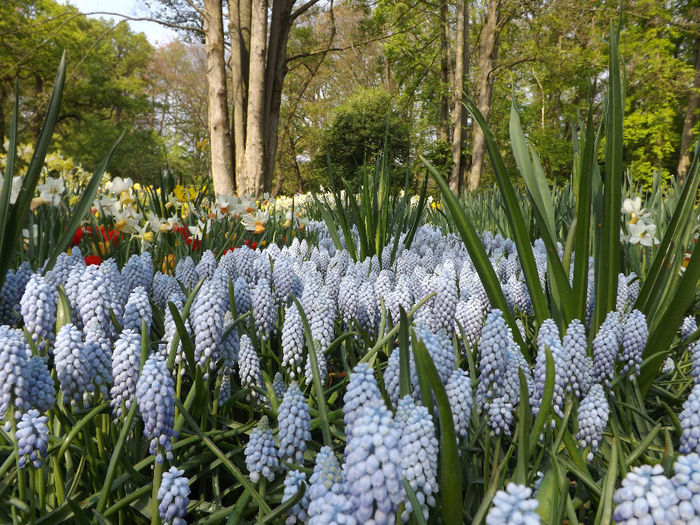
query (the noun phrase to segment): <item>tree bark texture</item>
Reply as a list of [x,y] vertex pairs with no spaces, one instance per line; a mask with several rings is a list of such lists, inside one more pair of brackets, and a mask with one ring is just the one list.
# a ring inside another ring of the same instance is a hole
[[221,0],[204,0],[204,18],[205,44],[207,61],[206,76],[207,83],[208,117],[210,140],[210,167],[214,186],[215,194],[224,194],[233,192],[232,154],[228,114],[224,49],[223,18]]
[[456,38],[455,69],[453,93],[452,128],[452,167],[450,179],[450,187],[453,193],[459,196],[463,189],[466,159],[464,154],[465,134],[464,116],[465,110],[463,104],[465,88],[465,79],[468,78],[469,62],[468,37],[469,31],[468,0],[459,0],[457,4],[457,19]]
[[681,139],[681,153],[678,168],[678,177],[683,180],[690,164],[690,149],[693,143],[693,130],[696,120],[697,113],[700,108],[700,37],[696,37],[694,42],[695,56],[695,74],[692,89],[690,93],[685,115],[683,129]]
[[439,111],[438,140],[442,141],[446,143],[449,141],[449,87],[450,83],[449,72],[450,45],[449,47],[449,12],[447,0],[442,0],[440,4],[440,100]]
[[251,0],[228,0],[229,12],[229,32],[231,44],[231,70],[232,92],[232,122],[233,154],[236,180],[238,180],[243,172],[245,157],[245,136],[248,86],[249,81],[250,45]]
[[[487,14],[481,31],[479,55],[479,73],[477,107],[488,124],[492,101],[492,94],[494,78],[493,71],[493,65],[498,55],[498,36],[497,31],[500,6],[500,0],[491,0],[487,8]],[[485,135],[479,126],[475,121],[473,130],[472,153],[472,161],[467,188],[472,192],[478,188],[482,172],[485,153]]]
[[238,190],[246,194],[258,194],[263,187],[264,153],[264,114],[265,92],[266,45],[267,25],[267,0],[253,0],[252,5],[249,81],[246,132],[245,153],[245,164],[243,172],[243,187]]

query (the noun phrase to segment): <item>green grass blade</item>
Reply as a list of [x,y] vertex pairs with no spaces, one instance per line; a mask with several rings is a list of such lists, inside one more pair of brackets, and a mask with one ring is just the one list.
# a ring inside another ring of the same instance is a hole
[[642,394],[646,395],[664,360],[676,332],[681,323],[686,312],[694,300],[697,289],[697,284],[700,280],[700,250],[696,245],[689,262],[672,299],[666,307],[660,321],[655,326],[650,335],[643,354],[643,358],[651,357],[643,364],[639,380],[639,386]]
[[623,143],[623,100],[618,50],[619,38],[619,27],[611,28],[610,37],[609,85],[608,94],[608,102],[605,120],[606,150],[606,159],[604,189],[604,207],[600,246],[596,262],[596,295],[594,325],[594,332],[600,326],[608,312],[615,309],[617,293],[617,282],[620,265],[621,252],[620,248],[621,194],[623,171],[622,161]]
[[529,235],[525,227],[525,221],[516,195],[499,149],[492,133],[482,114],[472,100],[467,99],[465,106],[482,129],[491,162],[504,202],[506,213],[523,271],[523,275],[529,290],[536,319],[541,323],[550,316],[544,292],[541,286],[538,275]]
[[[529,464],[530,450],[529,446],[530,426],[531,415],[529,402],[520,402],[518,410],[518,458],[514,476],[514,482],[525,485],[527,483],[527,473],[529,470]],[[525,400],[529,399],[529,393],[526,379],[523,371],[519,369],[520,391],[520,399]]]
[[674,257],[678,252],[679,245],[687,228],[691,226],[690,215],[693,210],[700,181],[700,140],[696,145],[692,164],[687,173],[686,180],[663,238],[640,290],[635,306],[649,316],[651,307],[655,299],[663,294],[664,285],[667,281],[670,272],[674,271]]
[[231,473],[242,486],[245,491],[248,492],[257,503],[264,513],[270,513],[271,509],[267,503],[257,490],[253,487],[248,479],[229,459],[203,431],[189,413],[183,404],[176,398],[175,403],[191,430],[197,434],[205,445],[222,463],[225,468]]
[[583,151],[577,185],[579,189],[578,194],[576,221],[577,221],[575,243],[575,251],[577,255],[574,261],[573,291],[574,308],[572,312],[572,318],[585,319],[589,257],[590,249],[590,226],[592,199],[593,166],[595,162],[595,144],[592,101],[589,108],[586,124]]
[[[11,121],[9,136],[9,144],[6,159],[5,174],[2,187],[2,192],[0,195],[0,234],[0,259],[9,261],[13,260],[15,247],[13,242],[9,242],[8,219],[10,208],[10,203],[12,183],[14,172],[14,165],[16,157],[19,104],[19,81],[15,83],[14,102],[14,109]],[[6,269],[0,273],[0,290],[2,287],[6,273]],[[5,249],[5,242],[8,242],[8,247]]]
[[529,456],[534,451],[544,427],[549,417],[554,390],[555,374],[554,362],[549,347],[545,345],[546,359],[546,375],[545,384],[539,410],[534,422],[529,438]]
[[40,177],[51,138],[57,122],[65,79],[66,61],[64,51],[59,65],[50,100],[47,113],[34,152],[23,181],[22,187],[15,203],[11,208],[7,217],[7,222],[3,231],[3,253],[0,253],[0,275],[5,275],[14,258],[7,253],[10,249],[14,250],[22,229],[23,224]]
[[514,318],[505,297],[498,278],[488,257],[474,226],[461,205],[450,189],[446,181],[432,165],[424,157],[419,156],[440,189],[444,200],[452,215],[453,219],[471,258],[477,272],[484,286],[487,295],[493,307],[501,310],[505,319],[511,328],[516,341],[524,350],[525,346]]
[[[517,110],[512,102],[509,125],[511,142],[514,158],[534,203],[544,220],[540,227],[544,226],[548,231],[551,238],[555,239],[555,232],[554,209],[551,192],[549,188],[543,171],[533,165],[528,147]],[[533,156],[537,155],[533,148]]]
[[304,329],[304,334],[308,349],[308,357],[310,361],[313,379],[313,386],[316,394],[320,421],[321,428],[324,442],[324,445],[332,447],[332,441],[328,414],[328,410],[324,394],[322,381],[320,374],[314,341],[312,336],[310,327],[304,311],[298,299],[294,296],[292,297],[301,317]]
[[409,327],[408,318],[403,306],[400,306],[399,353],[399,387],[400,397],[410,394],[410,368]]
[[439,445],[439,481],[442,518],[445,523],[462,523],[462,474],[453,419],[448,398],[444,386],[430,355],[422,342],[418,344],[414,345],[414,357],[418,371],[429,378],[430,387],[436,400],[438,409],[440,434]]

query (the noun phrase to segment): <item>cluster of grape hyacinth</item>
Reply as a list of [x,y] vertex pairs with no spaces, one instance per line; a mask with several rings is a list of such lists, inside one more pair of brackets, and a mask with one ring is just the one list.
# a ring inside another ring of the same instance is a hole
[[279,445],[279,454],[280,460],[301,465],[303,461],[303,455],[306,449],[306,442],[311,439],[310,426],[310,417],[308,405],[296,382],[292,382],[284,395],[278,411]]
[[112,365],[112,371],[114,383],[110,391],[110,403],[114,417],[118,418],[122,416],[124,410],[128,411],[134,399],[139,372],[141,351],[141,335],[132,330],[124,330],[119,337],[114,346]]
[[599,446],[602,440],[603,433],[608,421],[609,415],[609,406],[603,389],[600,384],[595,384],[591,388],[580,404],[578,412],[578,421],[579,429],[577,437],[583,447],[590,446],[591,451],[588,455],[588,461],[592,461],[593,457]]
[[614,493],[613,498],[616,506],[613,512],[613,520],[620,525],[632,525],[640,523],[677,523],[679,518],[678,505],[679,499],[672,481],[665,476],[663,467],[659,465],[642,465],[631,470],[622,481],[621,487]]
[[175,393],[174,383],[167,368],[164,358],[158,354],[153,354],[146,360],[136,386],[136,397],[141,415],[144,422],[144,435],[150,440],[149,453],[156,454],[156,462],[161,463],[163,459],[162,450],[166,452],[167,460],[172,461],[172,449],[170,439],[177,436],[173,428],[174,423]]
[[282,365],[288,373],[291,378],[295,379],[300,376],[304,359],[303,351],[304,345],[304,337],[302,320],[297,305],[294,303],[285,308],[285,317],[282,330],[282,348],[283,354]]
[[251,432],[248,444],[245,449],[245,458],[246,466],[249,472],[249,477],[253,482],[257,482],[262,474],[268,481],[272,481],[279,466],[278,454],[272,429],[269,428],[267,416],[263,416],[255,429]]
[[696,383],[693,387],[688,398],[683,406],[683,410],[679,416],[681,428],[681,436],[679,449],[681,453],[700,452],[700,384]]
[[124,308],[122,329],[131,329],[140,333],[143,320],[145,322],[146,328],[149,332],[152,324],[152,311],[148,295],[143,286],[137,286],[132,290],[128,300]]
[[27,358],[27,344],[21,333],[5,325],[0,325],[0,361],[1,365],[0,370],[0,419],[4,418],[8,412],[23,405],[26,394],[25,388],[26,382],[24,373],[26,368]]
[[43,347],[46,342],[53,343],[56,318],[57,302],[57,293],[42,275],[34,274],[27,284],[20,302],[21,312],[24,322],[24,326],[31,336],[34,342]]
[[40,415],[39,410],[32,409],[23,414],[20,420],[17,424],[15,435],[17,446],[18,466],[21,470],[27,468],[30,464],[37,469],[41,467],[42,459],[46,457],[49,438],[49,430],[47,425],[48,417]]
[[309,515],[308,525],[327,525],[333,523],[349,525],[354,525],[358,523],[353,514],[353,507],[348,495],[349,489],[343,472],[331,448],[324,445],[316,456],[316,464],[312,475],[310,479],[308,516]]
[[306,476],[303,472],[296,470],[289,470],[284,481],[284,490],[282,499],[282,503],[291,499],[304,487],[305,492],[301,499],[287,512],[287,516],[285,520],[285,525],[292,525],[296,523],[304,523],[308,520],[309,494],[308,487],[306,481]]
[[[412,397],[407,395],[400,399],[396,413],[396,421],[401,435],[400,440],[401,465],[403,476],[416,494],[416,498],[423,508],[422,513],[428,519],[428,506],[435,506],[435,500],[433,495],[437,490],[437,467],[438,445],[433,421],[426,407],[416,404]],[[412,509],[411,503],[407,502],[402,518],[405,522]]]
[[604,384],[609,387],[613,378],[616,363],[620,344],[621,334],[621,328],[618,312],[612,311],[607,314],[606,318],[600,327],[592,343],[593,355],[593,380]]
[[624,364],[622,372],[624,374],[630,371],[630,379],[637,377],[640,372],[642,361],[642,353],[646,345],[649,332],[646,319],[643,313],[636,309],[626,316],[623,327],[622,348],[620,359]]
[[56,371],[65,400],[76,402],[82,398],[86,389],[87,369],[88,358],[86,358],[82,333],[71,322],[61,327],[57,335],[54,350]]
[[[248,334],[243,334],[240,339],[239,362],[239,373],[242,387],[257,387],[264,390],[264,381],[258,356]],[[263,397],[259,392],[251,388],[251,396],[253,400],[262,401]]]
[[86,387],[87,392],[93,392],[96,388],[104,399],[109,399],[109,385],[113,384],[112,369],[112,346],[111,342],[107,337],[96,319],[92,319],[83,329],[84,335],[84,353],[87,359],[87,374],[91,381]]
[[540,522],[540,517],[536,512],[537,508],[539,504],[538,500],[532,497],[532,490],[528,487],[510,482],[507,486],[505,490],[498,490],[493,499],[493,505],[486,518],[487,525],[538,525]]
[[223,280],[216,276],[205,281],[193,301],[190,318],[194,335],[194,356],[196,364],[201,367],[206,374],[209,368],[214,366],[219,357],[224,326],[224,319],[229,301],[225,285]]
[[460,437],[466,437],[468,432],[473,406],[471,383],[468,373],[458,368],[452,374],[445,387],[446,392],[450,406],[456,433]]
[[381,399],[377,402],[371,402],[363,407],[352,424],[351,431],[347,436],[344,470],[355,518],[360,523],[372,522],[378,525],[393,523],[395,513],[404,498],[402,479],[400,444],[400,433],[390,411],[384,405]]
[[163,473],[161,483],[157,493],[157,498],[159,502],[158,510],[159,514],[165,525],[185,525],[184,515],[186,515],[190,491],[188,478],[184,476],[184,471],[172,466],[169,470]]

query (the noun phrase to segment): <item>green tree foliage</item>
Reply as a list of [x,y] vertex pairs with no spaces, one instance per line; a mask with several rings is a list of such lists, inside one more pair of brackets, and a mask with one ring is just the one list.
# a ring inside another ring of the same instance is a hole
[[[357,187],[361,180],[360,174],[363,169],[373,169],[378,154],[382,152],[385,146],[391,157],[391,163],[396,167],[405,165],[409,159],[411,143],[411,126],[407,117],[395,108],[387,91],[376,89],[361,89],[345,102],[336,108],[330,123],[322,132],[322,142],[321,155],[329,157],[335,174],[349,182],[353,188]],[[325,162],[323,157],[316,162]]]
[[163,163],[162,144],[153,126],[154,102],[149,94],[153,79],[148,76],[148,67],[154,51],[143,33],[133,33],[126,24],[100,19],[88,19],[73,7],[60,4],[53,0],[9,0],[0,3],[0,127],[6,131],[9,121],[9,110],[14,82],[19,78],[22,111],[29,116],[30,125],[21,131],[22,139],[31,142],[38,132],[61,53],[66,50],[68,61],[66,87],[53,145],[88,169],[94,169],[122,130],[128,131],[110,166],[112,175],[128,176],[146,182],[158,180]]

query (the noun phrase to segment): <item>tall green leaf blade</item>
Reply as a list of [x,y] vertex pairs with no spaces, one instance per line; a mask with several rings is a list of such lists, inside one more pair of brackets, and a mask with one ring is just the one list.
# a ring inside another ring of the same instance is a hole
[[[534,203],[544,220],[543,226],[547,228],[551,238],[556,239],[555,230],[554,209],[551,192],[547,184],[543,171],[537,169],[531,160],[529,149],[521,124],[519,115],[514,104],[512,102],[509,125],[511,142],[514,158]],[[532,149],[533,157],[537,153]]]
[[507,218],[513,234],[513,239],[516,245],[525,280],[529,290],[536,319],[541,323],[550,316],[545,296],[540,283],[533,252],[528,233],[525,227],[525,221],[516,195],[499,149],[490,128],[473,100],[467,99],[465,106],[482,129],[492,166],[504,201]]
[[645,395],[648,391],[659,370],[665,358],[676,331],[680,325],[685,314],[695,297],[698,282],[700,282],[700,250],[696,245],[688,265],[672,299],[668,304],[660,321],[651,333],[644,351],[643,358],[651,357],[642,367],[639,383],[641,392]]
[[623,141],[623,100],[618,50],[619,38],[619,24],[616,28],[611,28],[610,39],[610,53],[608,103],[605,122],[606,142],[606,159],[604,189],[604,210],[600,248],[596,264],[596,296],[594,329],[600,326],[608,312],[615,309],[617,293],[617,277],[620,270],[620,230],[621,194],[623,170],[622,163]]
[[686,180],[663,238],[640,290],[635,306],[648,316],[652,305],[655,299],[663,294],[663,288],[669,277],[669,273],[673,271],[674,257],[677,252],[685,230],[690,227],[690,218],[695,202],[698,186],[700,182],[700,140],[696,145],[692,164],[687,173]]
[[593,109],[591,100],[587,117],[581,165],[578,175],[578,196],[576,222],[575,253],[579,255],[574,260],[573,288],[574,308],[572,314],[574,318],[585,320],[586,306],[588,270],[590,247],[590,228],[592,197],[593,166],[595,162],[596,145],[593,131],[594,127],[593,120]]
[[505,319],[511,328],[516,341],[520,344],[521,348],[525,347],[514,317],[509,307],[497,276],[474,226],[461,205],[450,189],[446,181],[432,165],[424,157],[419,156],[438,186],[455,222],[456,227],[461,236],[483,285],[487,295],[493,307],[501,310]]
[[413,347],[417,370],[429,379],[430,387],[436,400],[438,409],[440,434],[439,445],[439,463],[441,510],[444,523],[462,523],[462,476],[461,465],[457,445],[457,439],[452,415],[448,398],[444,386],[433,361],[424,344],[421,342]]
[[[3,231],[3,250],[7,250],[9,245],[13,248],[19,237],[25,217],[28,211],[40,176],[51,138],[57,122],[65,80],[66,60],[64,51],[59,65],[50,100],[47,113],[34,152],[23,181],[22,187],[15,203],[12,207],[7,217],[7,222]],[[0,275],[5,275],[14,257],[5,257],[6,253],[0,253]]]
[[[0,259],[8,261],[13,259],[15,247],[13,238],[11,243],[7,225],[10,208],[12,181],[14,173],[14,165],[16,156],[19,103],[19,90],[17,81],[15,85],[14,104],[14,109],[10,127],[9,144],[6,159],[5,173],[0,198],[0,240]],[[0,289],[2,288],[7,270],[0,272]],[[8,246],[6,249],[5,244],[6,242]]]

